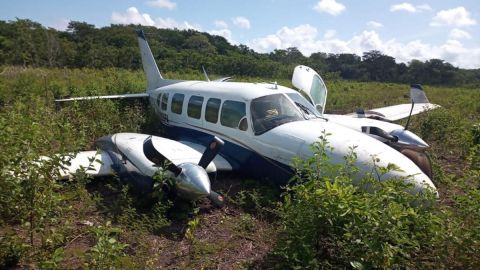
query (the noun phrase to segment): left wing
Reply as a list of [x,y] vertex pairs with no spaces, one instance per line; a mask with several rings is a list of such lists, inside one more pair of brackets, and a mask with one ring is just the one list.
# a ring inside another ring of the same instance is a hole
[[78,97],[62,99],[54,100],[57,102],[65,102],[74,101],[85,100],[106,99],[142,99],[147,98],[149,97],[148,93],[137,93],[133,94],[126,94],[114,95],[96,96]]
[[411,85],[410,96],[413,104],[402,104],[373,109],[366,111],[361,110],[349,115],[360,118],[364,117],[377,119],[384,120],[393,121],[405,118],[410,115],[415,115],[423,112],[441,107],[442,106],[430,103],[423,90],[421,86],[417,84]]
[[[440,107],[440,106],[435,104],[429,103],[419,103],[414,105],[412,110],[412,104],[404,104],[396,105],[369,110],[364,112],[365,116],[363,117],[371,117],[375,118],[375,116],[386,119],[386,120],[393,121],[405,118],[410,115],[410,110],[412,111],[411,115],[414,115],[430,110]],[[359,115],[359,113],[356,114]],[[361,117],[363,116],[358,116]]]

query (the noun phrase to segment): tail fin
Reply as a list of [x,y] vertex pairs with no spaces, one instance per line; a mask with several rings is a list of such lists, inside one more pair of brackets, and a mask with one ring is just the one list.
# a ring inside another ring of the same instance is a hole
[[410,95],[411,99],[415,104],[420,103],[430,103],[421,85],[417,84],[412,84],[411,86]]
[[146,75],[147,81],[147,90],[150,90],[158,88],[162,86],[162,82],[163,78],[161,75],[152,53],[150,48],[145,38],[143,30],[137,30],[138,40],[141,53],[142,62],[144,71]]

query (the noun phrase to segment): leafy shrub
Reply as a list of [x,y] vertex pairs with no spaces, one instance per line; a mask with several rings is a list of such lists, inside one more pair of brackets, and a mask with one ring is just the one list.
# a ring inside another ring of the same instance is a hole
[[93,228],[92,230],[95,236],[96,243],[90,250],[88,254],[89,259],[88,268],[101,270],[108,269],[116,269],[125,268],[124,262],[127,262],[126,257],[123,251],[128,245],[118,241],[117,236],[122,231],[118,228],[112,227],[109,221],[104,225],[100,225]]
[[17,236],[13,235],[2,235],[0,238],[0,268],[4,269],[16,265],[25,252],[27,248],[22,243],[21,239]]
[[[361,187],[352,185],[352,177],[356,172],[356,168],[352,167],[355,156],[354,152],[345,158],[345,167],[330,164],[325,150],[329,147],[325,136],[312,147],[316,156],[304,161],[297,161],[299,172],[294,183],[288,187],[285,199],[279,210],[281,225],[281,236],[275,251],[276,255],[283,259],[277,267],[300,268],[379,268],[395,268],[416,267],[424,262],[417,260],[422,252],[435,246],[443,229],[441,218],[429,206],[414,206],[414,201],[428,202],[433,198],[433,194],[413,195],[407,191],[409,186],[398,180],[379,182],[372,177],[366,177],[362,182],[368,185],[371,192],[365,192]],[[335,171],[337,176],[329,176],[329,171]]]

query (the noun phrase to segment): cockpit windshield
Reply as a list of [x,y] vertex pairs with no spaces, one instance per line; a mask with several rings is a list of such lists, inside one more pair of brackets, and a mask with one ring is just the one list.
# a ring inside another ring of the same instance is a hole
[[275,94],[261,97],[252,100],[251,105],[251,112],[254,131],[255,135],[259,135],[269,130],[286,123],[295,121],[304,120],[301,113],[287,97],[282,94]]
[[301,95],[298,93],[287,93],[288,97],[292,99],[297,107],[301,110],[308,119],[320,117],[322,117],[322,116],[318,110],[309,102]]

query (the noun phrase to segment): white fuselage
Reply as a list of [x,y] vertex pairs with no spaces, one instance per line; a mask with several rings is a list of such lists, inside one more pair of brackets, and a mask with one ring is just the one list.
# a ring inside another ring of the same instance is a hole
[[[374,157],[376,166],[385,167],[391,162],[399,167],[400,171],[391,171],[378,177],[382,180],[394,177],[408,177],[409,181],[414,183],[418,191],[428,187],[435,188],[429,177],[424,174],[418,166],[405,156],[378,139],[361,132],[361,126],[372,125],[380,126],[387,131],[399,129],[400,125],[364,118],[356,118],[338,115],[324,115],[325,118],[313,118],[303,117],[294,121],[286,122],[260,133],[254,124],[257,120],[253,111],[256,107],[251,102],[259,98],[270,95],[280,95],[293,104],[292,100],[288,98],[289,94],[299,94],[295,91],[285,87],[268,84],[217,82],[189,81],[171,84],[149,92],[150,102],[168,130],[173,131],[171,136],[177,139],[193,142],[202,143],[202,136],[206,135],[219,137],[231,145],[230,150],[243,149],[263,158],[269,162],[277,163],[286,167],[291,167],[293,157],[307,158],[312,156],[311,146],[323,133],[329,134],[326,139],[333,150],[328,152],[332,163],[340,164],[345,163],[344,159],[354,146],[357,157],[356,164],[360,170],[360,175],[367,173],[375,173]],[[233,152],[227,153],[230,147],[219,153],[233,164],[247,162],[248,156]],[[297,107],[293,105],[298,111],[291,113],[304,115]]]

